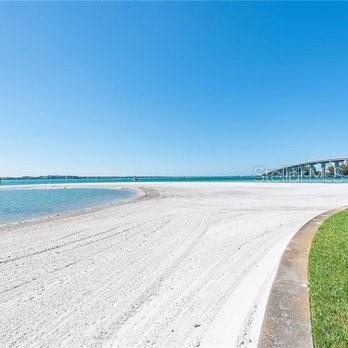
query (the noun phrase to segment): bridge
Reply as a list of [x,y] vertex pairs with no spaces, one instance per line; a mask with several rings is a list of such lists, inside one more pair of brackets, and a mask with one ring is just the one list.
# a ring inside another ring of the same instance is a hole
[[[266,172],[263,176],[290,177],[294,177],[292,176],[301,177],[305,176],[310,177],[322,177],[331,176],[335,177],[342,176],[343,174],[347,175],[345,172],[348,168],[348,157],[343,157],[341,158],[335,158],[320,160],[303,162],[296,164],[279,168]],[[342,169],[342,165],[346,166],[344,171]]]

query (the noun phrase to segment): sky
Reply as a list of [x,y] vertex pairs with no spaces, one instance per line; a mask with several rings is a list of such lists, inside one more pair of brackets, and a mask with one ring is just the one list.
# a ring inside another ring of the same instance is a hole
[[147,3],[131,2],[114,3],[90,2],[86,3],[0,3],[0,176],[43,175],[47,174],[76,175],[249,175],[258,166],[269,168],[313,159],[348,155],[348,3],[264,2],[151,2]]

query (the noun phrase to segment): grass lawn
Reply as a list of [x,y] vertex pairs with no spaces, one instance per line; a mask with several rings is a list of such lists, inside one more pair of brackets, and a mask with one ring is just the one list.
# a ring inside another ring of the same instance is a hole
[[314,238],[311,249],[309,259],[309,274],[312,330],[315,348],[337,347],[348,348],[348,210],[338,213],[326,220],[319,229]]

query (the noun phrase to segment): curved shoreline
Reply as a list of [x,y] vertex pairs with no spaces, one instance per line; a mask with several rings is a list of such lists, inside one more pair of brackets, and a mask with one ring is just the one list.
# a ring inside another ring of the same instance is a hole
[[281,256],[293,234],[309,219],[330,208],[348,203],[348,185],[301,184],[217,183],[161,183],[151,184],[133,183],[121,187],[140,190],[143,196],[131,202],[118,203],[83,213],[55,216],[45,220],[1,227],[0,256],[0,304],[6,314],[0,324],[0,346],[50,345],[63,342],[67,345],[77,346],[112,344],[122,346],[210,346],[255,347],[258,340],[269,291]]
[[312,339],[308,281],[308,259],[312,241],[316,233],[323,222],[333,215],[347,208],[341,207],[336,209],[331,209],[321,214],[310,220],[298,230],[289,243],[281,258],[273,284],[270,292],[264,317],[258,345],[259,348],[278,347],[294,347],[313,348],[313,343]]
[[17,185],[2,187],[0,187],[0,191],[3,190],[41,190],[46,189],[50,190],[61,189],[73,189],[82,188],[87,189],[100,188],[105,189],[130,190],[136,192],[136,196],[134,197],[117,202],[113,202],[105,203],[100,205],[83,208],[78,208],[67,211],[58,212],[33,218],[26,218],[22,220],[11,221],[11,222],[0,223],[0,231],[4,228],[9,228],[19,226],[23,226],[42,223],[43,222],[50,221],[61,218],[67,218],[95,212],[106,208],[138,201],[150,195],[146,191],[140,188],[134,188],[106,185],[101,186],[90,184],[84,185],[86,184],[56,184],[51,186],[45,185]]

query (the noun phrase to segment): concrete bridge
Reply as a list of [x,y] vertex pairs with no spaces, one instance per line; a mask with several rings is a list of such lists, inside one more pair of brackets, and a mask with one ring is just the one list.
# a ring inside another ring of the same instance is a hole
[[[297,177],[301,177],[305,176],[312,177],[325,177],[329,175],[336,177],[342,175],[342,164],[348,164],[348,157],[343,157],[341,158],[333,158],[329,159],[312,161],[304,162],[288,166],[283,167],[273,170],[266,172],[264,176],[290,177],[296,176]],[[333,173],[328,174],[327,170],[331,165],[333,168]]]

